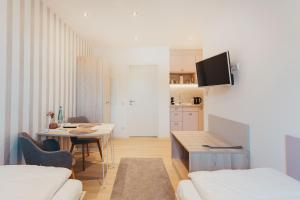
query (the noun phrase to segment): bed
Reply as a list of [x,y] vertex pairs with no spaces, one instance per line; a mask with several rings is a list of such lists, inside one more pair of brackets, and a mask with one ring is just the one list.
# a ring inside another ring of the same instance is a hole
[[[287,175],[274,169],[268,168],[261,168],[240,170],[201,171],[189,173],[189,180],[184,180],[179,183],[176,193],[178,200],[300,200],[300,161],[297,159],[300,151],[300,138],[290,136],[286,136],[286,153]],[[209,130],[218,136],[227,140],[234,145],[242,145],[244,149],[249,149],[249,132],[247,126],[240,123],[221,118],[216,116],[210,115],[209,118]]]
[[194,172],[189,174],[190,180],[181,181],[177,189],[176,195],[179,200],[246,200],[300,200],[300,182],[284,174],[273,169],[265,168],[256,168],[258,169],[242,170],[222,170],[210,172],[208,171]]
[[82,189],[82,184],[79,180],[69,179],[71,171],[65,168],[45,167],[41,166],[25,165],[5,165],[0,167],[0,199],[21,200],[19,199],[26,200],[80,200],[84,199],[84,193]]

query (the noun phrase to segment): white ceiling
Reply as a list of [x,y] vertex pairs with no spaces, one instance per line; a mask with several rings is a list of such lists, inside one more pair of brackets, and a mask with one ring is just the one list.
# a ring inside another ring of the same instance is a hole
[[[43,0],[51,8],[80,35],[98,47],[110,47],[163,46],[167,46],[175,48],[197,48],[201,47],[200,15],[199,14],[201,6],[200,4],[201,0]],[[133,17],[133,11],[137,11],[137,16]],[[84,12],[88,12],[88,17],[84,17]]]

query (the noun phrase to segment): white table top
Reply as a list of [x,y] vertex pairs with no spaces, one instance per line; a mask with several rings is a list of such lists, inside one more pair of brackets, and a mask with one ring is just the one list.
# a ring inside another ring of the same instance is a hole
[[111,134],[115,126],[114,124],[108,124],[102,123],[104,124],[97,125],[94,127],[96,131],[92,133],[78,134],[73,134],[69,132],[77,129],[75,128],[66,128],[52,129],[48,129],[41,131],[36,134],[39,136],[60,137],[69,137],[88,138],[93,138],[102,137]]

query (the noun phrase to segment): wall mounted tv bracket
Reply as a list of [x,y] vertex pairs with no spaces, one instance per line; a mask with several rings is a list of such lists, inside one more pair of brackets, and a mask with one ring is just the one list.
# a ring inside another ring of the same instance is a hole
[[240,65],[238,64],[231,64],[231,73],[237,73],[240,69]]
[[231,70],[231,82],[233,86],[234,84],[234,76],[237,75],[237,74],[240,69],[240,65],[238,64],[233,64],[230,66]]

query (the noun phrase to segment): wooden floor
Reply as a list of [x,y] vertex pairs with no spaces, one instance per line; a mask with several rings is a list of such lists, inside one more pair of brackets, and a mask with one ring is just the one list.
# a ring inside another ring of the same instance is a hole
[[[91,153],[89,157],[87,157],[87,166],[84,172],[81,171],[81,160],[77,160],[76,174],[77,178],[83,182],[84,190],[87,191],[87,198],[90,200],[109,200],[111,194],[117,171],[119,162],[121,158],[126,157],[142,157],[147,158],[158,157],[163,159],[166,168],[172,184],[175,189],[179,181],[179,177],[177,173],[172,164],[171,155],[171,144],[169,139],[163,139],[148,137],[133,137],[135,138],[123,139],[117,139],[113,140],[114,145],[115,149],[115,159],[116,163],[114,168],[109,169],[106,177],[104,187],[101,183],[101,173],[100,169],[101,167],[99,163],[100,159],[99,153],[95,151],[96,152]],[[80,158],[80,153],[76,153],[76,157]]]

